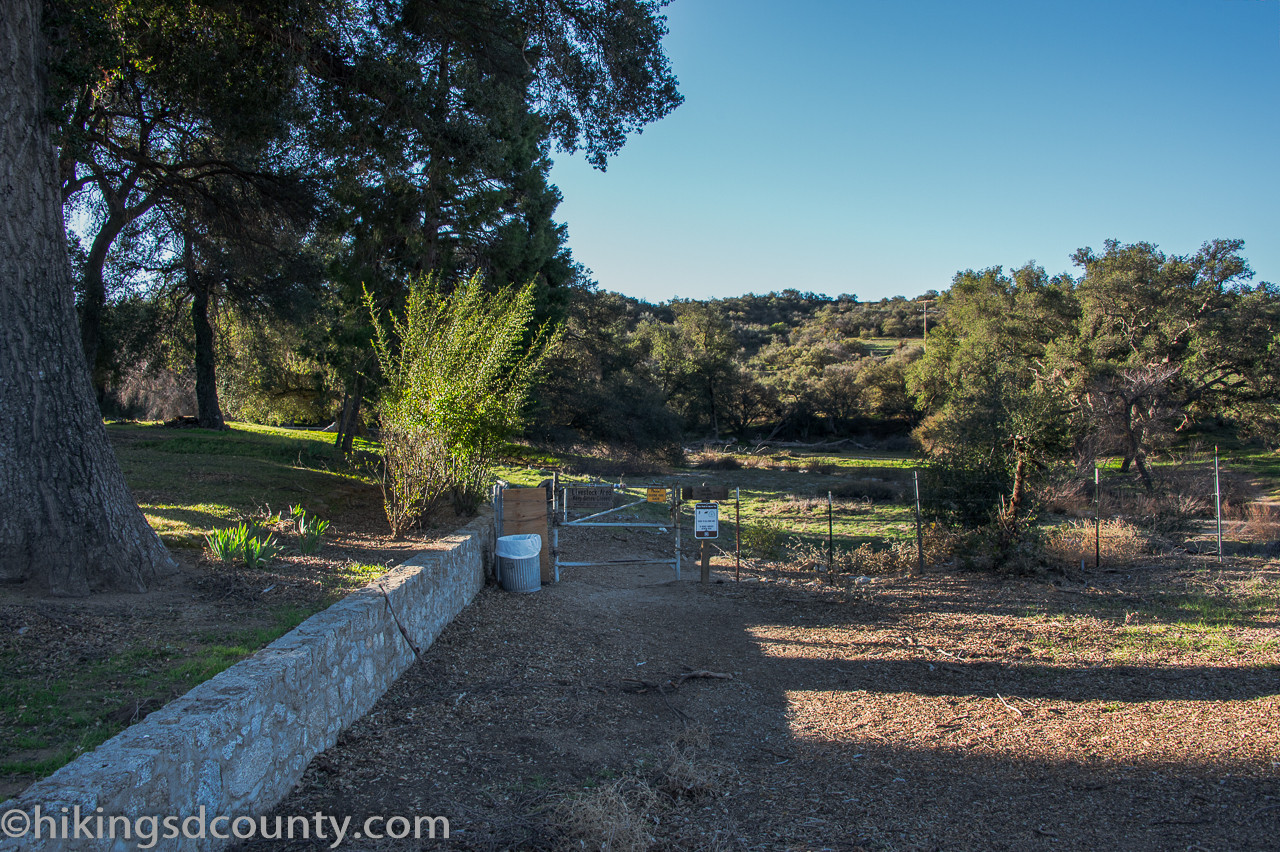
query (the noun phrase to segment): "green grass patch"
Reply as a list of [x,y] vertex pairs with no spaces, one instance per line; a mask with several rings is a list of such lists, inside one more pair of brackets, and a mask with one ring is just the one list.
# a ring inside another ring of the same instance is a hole
[[1280,592],[1263,588],[1252,592],[1214,595],[1198,592],[1171,592],[1157,593],[1139,602],[1110,598],[1089,598],[1089,607],[1098,617],[1115,621],[1130,615],[1135,616],[1140,623],[1201,630],[1232,629],[1265,626],[1280,617]]
[[1232,657],[1257,648],[1244,642],[1225,629],[1193,624],[1176,626],[1158,624],[1122,627],[1117,635],[1108,656],[1120,662],[1155,654],[1195,654],[1215,658]]
[[904,349],[924,345],[924,338],[872,337],[874,338],[861,338],[860,342],[866,347],[868,354],[880,357],[886,357],[898,352],[900,347]]
[[1234,452],[1223,464],[1227,470],[1244,474],[1255,478],[1261,482],[1265,490],[1266,496],[1273,498],[1280,498],[1280,452],[1273,451]]
[[388,570],[386,566],[374,564],[351,564],[343,566],[335,566],[334,570],[322,579],[322,584],[325,590],[335,599],[344,596],[350,592],[362,587],[380,576]]
[[6,745],[0,756],[0,775],[45,775],[101,744],[140,717],[249,656],[292,629],[324,605],[308,608],[280,606],[259,617],[265,622],[257,626],[236,628],[157,646],[146,635],[106,659],[68,667],[56,679],[40,676],[24,665],[16,651],[0,656],[0,742]]
[[284,510],[293,503],[304,503],[310,511],[322,516],[338,515],[353,498],[368,498],[370,490],[378,488],[369,473],[334,455],[331,434],[232,423],[231,430],[171,429],[153,425],[112,424],[107,427],[119,462],[145,516],[167,546],[201,548],[207,534],[259,513]]
[[[43,776],[95,747],[146,714],[256,652],[321,609],[385,572],[385,565],[335,565],[319,576],[321,591],[310,603],[247,608],[226,628],[165,640],[144,632],[118,635],[104,657],[51,662],[37,649],[0,652],[0,777],[29,778]],[[288,512],[288,506],[299,503],[318,516],[340,516],[346,507],[381,503],[377,485],[364,471],[333,455],[331,434],[234,424],[230,430],[170,429],[154,425],[110,424],[107,429],[129,485],[152,526],[169,546],[204,547],[206,534],[242,521]]]
[[1189,627],[1204,629],[1247,627],[1254,626],[1275,615],[1279,608],[1276,595],[1256,592],[1248,595],[1209,595],[1201,593],[1179,594],[1166,594],[1156,597],[1150,606],[1144,608],[1144,613],[1163,621]]

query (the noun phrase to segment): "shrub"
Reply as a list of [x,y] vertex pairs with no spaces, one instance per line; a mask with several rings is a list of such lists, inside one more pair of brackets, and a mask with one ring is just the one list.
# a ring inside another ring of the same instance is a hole
[[1280,507],[1270,504],[1254,502],[1246,504],[1244,512],[1245,518],[1242,533],[1249,541],[1265,543],[1275,541],[1280,538]]
[[384,503],[393,534],[398,535],[423,518],[443,497],[451,497],[455,510],[471,513],[484,497],[495,458],[520,423],[522,410],[537,372],[554,337],[545,326],[529,336],[534,307],[534,284],[486,295],[478,273],[445,296],[432,276],[412,284],[403,314],[384,327],[370,293],[364,294],[375,330],[374,348],[386,384],[378,408],[384,454]]
[[742,525],[740,545],[744,553],[751,557],[768,560],[780,559],[784,554],[783,537],[786,529],[779,523],[770,521],[760,521]]
[[1212,500],[1198,495],[1179,493],[1158,493],[1153,495],[1140,495],[1136,501],[1136,513],[1149,533],[1159,538],[1180,543],[1196,530],[1196,518],[1213,517]]
[[884,481],[872,478],[864,478],[846,481],[835,485],[831,490],[832,496],[836,498],[855,499],[876,502],[888,502],[900,500],[904,493],[901,487]]
[[1052,475],[1034,484],[1031,492],[1034,502],[1043,508],[1044,512],[1079,518],[1087,517],[1093,514],[1093,483],[1073,473]]
[[[909,538],[877,547],[866,541],[855,548],[834,548],[831,560],[835,573],[867,575],[905,573],[916,570],[919,560],[916,539]],[[963,548],[964,536],[936,524],[927,524],[922,529],[923,557],[926,566],[936,565],[947,561]],[[826,544],[798,542],[791,547],[788,555],[791,562],[803,569],[826,570],[828,562]]]
[[1044,532],[1043,544],[1046,555],[1050,560],[1062,566],[1073,567],[1079,566],[1083,558],[1085,566],[1093,566],[1095,559],[1095,546],[1100,550],[1103,564],[1115,566],[1132,564],[1147,548],[1147,537],[1137,527],[1122,519],[1109,519],[1101,522],[1096,546],[1094,523],[1086,521],[1078,521],[1050,528]]
[[743,466],[740,460],[733,455],[706,450],[688,455],[688,460],[694,468],[714,470],[738,470]]

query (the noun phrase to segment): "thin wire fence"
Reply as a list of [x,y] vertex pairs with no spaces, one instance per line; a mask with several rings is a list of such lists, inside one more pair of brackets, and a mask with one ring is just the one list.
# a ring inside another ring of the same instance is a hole
[[[1150,488],[1136,469],[1124,470],[1117,459],[1092,467],[1037,468],[1030,477],[1017,512],[1012,511],[1010,478],[1006,473],[880,466],[870,475],[867,470],[801,460],[767,483],[750,470],[702,472],[695,478],[704,487],[717,486],[730,496],[721,502],[719,537],[707,546],[721,554],[716,564],[788,564],[830,574],[916,573],[930,566],[1100,568],[1135,565],[1158,558],[1196,556],[1210,559],[1276,555],[1280,550],[1280,504],[1267,501],[1247,471],[1219,462],[1211,452],[1149,464]],[[680,550],[691,566],[704,553],[701,543],[689,535]],[[693,531],[693,500],[683,502],[686,528]],[[696,480],[686,475],[675,477],[680,483]]]
[[[930,470],[903,470],[901,480],[884,484],[881,499],[836,497],[837,487],[824,494],[787,493],[755,500],[740,533],[745,555],[766,560],[791,559],[819,571],[920,571],[927,565],[959,561],[980,565],[1016,544],[1023,562],[1089,568],[1132,564],[1161,557],[1207,556],[1221,560],[1236,556],[1273,556],[1280,552],[1280,504],[1266,500],[1249,476],[1224,464],[1211,453],[1148,466],[1150,485],[1137,471],[1113,462],[1091,469],[1042,470],[1029,480],[1019,514],[1011,513],[1008,476],[974,474],[951,481]],[[1018,517],[1013,530],[1002,532],[998,518]]]

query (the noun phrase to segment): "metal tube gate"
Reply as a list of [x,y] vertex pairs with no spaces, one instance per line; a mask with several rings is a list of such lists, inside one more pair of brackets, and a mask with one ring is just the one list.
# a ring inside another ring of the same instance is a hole
[[[645,497],[575,519],[570,519],[571,492],[575,489],[609,489],[610,499],[619,494],[629,497],[624,483],[597,483],[589,485],[562,485],[557,496],[555,515],[552,520],[552,548],[554,579],[560,581],[560,567],[582,567],[630,564],[669,564],[673,566],[676,580],[680,579],[681,563],[680,494],[675,486],[648,486]],[[561,562],[559,540],[561,527],[609,527],[674,529],[674,552],[672,559],[651,559],[647,558],[578,562]],[[596,519],[639,506],[654,503],[652,491],[666,490],[666,499],[671,515],[671,522],[666,524],[640,521],[600,521]]]

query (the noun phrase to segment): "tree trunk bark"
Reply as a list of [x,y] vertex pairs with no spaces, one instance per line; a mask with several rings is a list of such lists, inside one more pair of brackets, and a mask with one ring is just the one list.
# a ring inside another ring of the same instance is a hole
[[107,256],[115,240],[127,225],[152,208],[157,201],[157,193],[153,192],[131,207],[127,205],[128,198],[139,178],[136,170],[118,187],[111,185],[108,179],[99,172],[98,187],[106,202],[109,212],[93,241],[87,259],[82,281],[83,299],[80,321],[81,342],[90,371],[91,381],[100,405],[105,396],[107,361],[102,348],[103,341],[102,322],[106,297],[104,271]]
[[102,319],[106,297],[104,277],[105,260],[111,245],[125,225],[124,213],[113,210],[97,234],[89,251],[82,282],[84,292],[80,322],[81,343],[97,399],[102,400],[105,386],[104,365],[99,363],[102,349]]
[[365,385],[365,377],[363,372],[357,372],[354,387],[345,401],[339,420],[339,429],[335,441],[335,447],[340,455],[349,455],[352,450],[355,433],[358,428],[360,411]]
[[101,587],[140,591],[161,571],[173,568],[172,561],[133,500],[115,458],[93,394],[79,336],[65,243],[56,161],[45,116],[44,50],[40,0],[8,0],[0,17],[0,507],[0,580],[21,581],[36,578],[54,595],[82,595]]
[[1134,460],[1146,491],[1149,495],[1154,492],[1154,483],[1150,473],[1145,462],[1144,454],[1137,454]]
[[187,278],[186,284],[193,296],[191,312],[195,342],[195,386],[197,405],[197,422],[200,427],[221,430],[227,428],[220,410],[216,381],[216,370],[213,328],[209,316],[211,301],[210,287],[196,271],[189,236],[184,235],[184,265]]

